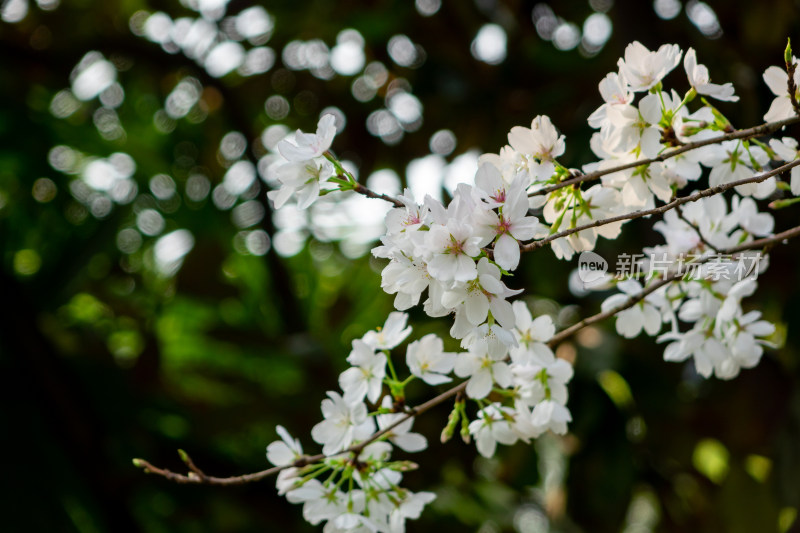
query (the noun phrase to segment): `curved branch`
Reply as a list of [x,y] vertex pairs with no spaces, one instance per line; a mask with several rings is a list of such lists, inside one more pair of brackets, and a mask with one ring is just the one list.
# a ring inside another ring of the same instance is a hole
[[653,158],[642,159],[606,169],[599,170],[571,178],[557,184],[543,188],[528,194],[528,196],[535,196],[547,194],[566,187],[589,181],[595,180],[603,176],[644,165],[660,162],[684,153],[701,147],[720,143],[728,140],[745,139],[770,134],[786,126],[800,122],[800,116],[795,116],[790,118],[765,124],[747,129],[740,130],[710,138],[685,144],[679,147],[661,154]]
[[716,195],[742,185],[759,183],[800,165],[800,158],[765,173],[708,188],[674,200],[656,208],[610,217],[572,228],[550,235],[540,240],[531,242],[520,246],[521,251],[525,252],[534,250],[560,238],[565,237],[578,232],[616,222],[631,220],[655,214],[662,214],[683,204],[694,202],[702,198]]
[[227,486],[244,484],[262,480],[288,468],[306,466],[323,460],[340,456],[351,453],[357,455],[369,444],[389,434],[394,429],[409,419],[419,415],[455,396],[466,388],[467,380],[447,390],[435,397],[415,407],[410,408],[407,413],[396,421],[357,444],[335,454],[328,456],[321,454],[302,457],[290,465],[276,466],[259,472],[229,477],[221,477],[209,476],[197,467],[185,451],[179,450],[180,457],[191,471],[186,475],[173,472],[169,470],[156,467],[144,459],[133,459],[134,466],[143,469],[145,473],[158,475],[176,483],[187,484],[197,484]]

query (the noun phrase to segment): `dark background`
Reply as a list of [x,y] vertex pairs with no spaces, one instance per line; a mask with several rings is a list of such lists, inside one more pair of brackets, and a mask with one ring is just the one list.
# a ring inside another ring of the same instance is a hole
[[[601,103],[596,86],[633,39],[653,48],[665,42],[695,48],[716,82],[733,81],[742,102],[718,105],[737,128],[760,124],[772,97],[760,78],[767,65],[781,65],[786,36],[798,37],[796,0],[687,2],[673,19],[663,20],[649,1],[550,2],[552,16],[580,27],[592,12],[605,11],[614,28],[607,42],[592,54],[578,48],[559,50],[549,41],[547,4],[506,0],[443,0],[438,12],[424,17],[410,0],[263,2],[275,25],[267,43],[277,54],[276,64],[263,74],[211,77],[192,58],[131,33],[129,21],[140,10],[196,19],[201,15],[178,2],[63,0],[54,10],[21,0],[30,9],[19,22],[7,10],[0,27],[0,440],[2,444],[2,531],[98,532],[310,531],[298,508],[277,497],[271,481],[235,488],[180,486],[134,469],[130,459],[141,456],[160,466],[183,470],[175,449],[185,448],[208,473],[224,476],[266,469],[265,446],[275,438],[274,425],[283,424],[315,453],[308,431],[318,418],[323,391],[334,388],[351,340],[383,322],[393,299],[379,290],[378,264],[367,257],[347,258],[338,244],[311,237],[295,255],[247,253],[232,215],[209,200],[191,201],[182,194],[189,175],[202,172],[215,187],[231,163],[219,155],[220,139],[231,130],[241,132],[250,144],[241,158],[255,161],[265,153],[260,133],[276,122],[313,131],[321,109],[336,105],[348,120],[333,149],[358,164],[362,178],[388,167],[402,177],[410,160],[430,155],[429,138],[440,129],[451,129],[458,143],[447,161],[471,149],[498,151],[509,129],[546,113],[568,138],[564,164],[575,167],[592,160],[586,116]],[[662,346],[647,337],[623,342],[606,323],[561,348],[560,356],[577,358],[570,403],[574,419],[569,437],[502,449],[495,460],[476,459],[475,447],[437,441],[448,410],[439,408],[415,424],[432,442],[404,483],[413,490],[435,490],[439,497],[410,531],[768,532],[789,530],[800,501],[800,397],[798,393],[798,252],[790,246],[777,249],[757,294],[744,302],[777,324],[784,345],[732,382],[698,379],[689,367],[661,361]],[[330,48],[343,28],[354,28],[363,36],[366,59],[384,64],[390,81],[402,79],[424,108],[421,126],[392,146],[367,131],[368,116],[385,106],[386,83],[365,103],[350,93],[355,75],[320,79],[306,69],[291,70],[280,55],[290,41],[322,39]],[[77,176],[55,170],[48,161],[50,149],[63,144],[95,158],[123,151],[135,159],[139,197],[95,217],[73,192]],[[101,104],[96,97],[59,119],[51,111],[54,95],[69,87],[74,66],[93,49],[115,64],[126,98],[115,111],[125,134],[104,139],[95,123]],[[597,311],[603,294],[577,300],[566,287],[572,265],[542,251],[527,256],[509,286],[525,288],[537,311],[558,314],[562,324]],[[175,275],[159,275],[151,260],[157,236],[142,236],[142,247],[125,254],[117,245],[120,230],[136,227],[136,214],[148,206],[163,213],[167,232],[184,227],[194,235],[194,246]],[[193,112],[159,132],[154,117],[178,82],[191,75],[204,87]],[[470,42],[486,23],[499,24],[507,34],[507,57],[495,66],[471,55]],[[642,220],[628,225],[618,242],[601,242],[597,250],[607,257],[660,241]],[[392,61],[386,45],[398,33],[424,48],[424,58],[405,68]],[[175,197],[161,202],[148,192],[149,178],[164,172],[178,185]],[[277,230],[261,179],[248,192],[267,212],[258,225],[272,237]],[[289,115],[277,121],[265,112],[264,101],[277,94],[290,103]],[[415,336],[447,329],[414,309]],[[776,231],[797,224],[792,208],[776,213]],[[34,182],[48,177],[56,195],[36,198]],[[681,66],[666,79],[666,86],[686,90]],[[233,0],[227,4],[227,18],[257,3]],[[715,13],[718,27],[696,13],[705,6]],[[410,388],[411,400],[423,401],[428,390]]]

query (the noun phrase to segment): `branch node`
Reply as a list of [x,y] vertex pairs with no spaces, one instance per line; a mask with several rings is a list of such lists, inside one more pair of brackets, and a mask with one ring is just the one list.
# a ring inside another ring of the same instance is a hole
[[178,449],[178,453],[181,459],[191,471],[188,475],[189,478],[196,479],[194,478],[205,480],[208,476],[194,464],[188,453],[181,449]]

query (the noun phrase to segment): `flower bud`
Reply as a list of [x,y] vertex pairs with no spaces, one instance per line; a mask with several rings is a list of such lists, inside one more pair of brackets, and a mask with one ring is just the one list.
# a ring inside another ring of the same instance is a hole
[[456,404],[450,413],[448,417],[448,422],[446,426],[443,430],[440,438],[442,443],[445,443],[450,440],[453,436],[457,425],[460,418],[460,408],[458,402]]

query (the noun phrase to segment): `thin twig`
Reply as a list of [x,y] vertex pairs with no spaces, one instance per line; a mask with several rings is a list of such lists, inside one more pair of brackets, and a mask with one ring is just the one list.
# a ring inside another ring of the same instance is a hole
[[361,194],[369,198],[380,199],[389,202],[393,204],[397,207],[404,207],[404,204],[398,199],[392,197],[385,194],[380,194],[375,192],[363,185],[358,183],[354,186],[353,190],[357,193]]
[[707,139],[688,143],[672,150],[667,151],[653,158],[642,159],[606,169],[599,170],[571,178],[557,184],[532,192],[527,196],[536,196],[550,193],[562,188],[597,179],[604,176],[628,169],[663,161],[681,154],[704,146],[721,143],[727,140],[744,139],[770,134],[786,126],[800,122],[800,115],[783,120],[764,124],[751,128],[735,131]]
[[759,183],[784,172],[800,164],[799,158],[765,173],[708,188],[674,200],[659,207],[616,216],[598,220],[593,222],[572,228],[550,235],[543,239],[521,245],[521,251],[526,252],[537,249],[557,239],[582,231],[621,221],[631,220],[655,214],[662,214],[683,204],[693,202],[705,197],[713,196],[742,185]]
[[169,470],[156,467],[144,459],[134,459],[133,464],[142,469],[147,473],[159,475],[171,481],[184,484],[197,484],[230,486],[244,484],[261,480],[276,474],[285,469],[293,467],[301,467],[346,454],[359,454],[365,446],[389,434],[394,429],[411,418],[419,415],[455,396],[466,388],[466,381],[447,390],[435,397],[411,409],[403,416],[385,428],[375,433],[363,441],[340,452],[327,456],[323,454],[302,457],[293,463],[283,466],[276,466],[259,472],[237,476],[221,478],[207,475],[194,465],[186,452],[179,451],[181,458],[192,471],[186,475],[173,472]]
[[[166,469],[156,467],[144,459],[134,459],[133,462],[136,467],[142,468],[145,473],[158,475],[176,483],[187,484],[196,484],[219,485],[223,486],[238,485],[261,480],[267,477],[277,474],[286,467],[275,467],[259,472],[237,476],[223,478],[205,475],[201,477],[195,472],[191,472],[187,475],[179,474]],[[316,456],[309,458],[313,460]]]
[[709,241],[706,239],[701,230],[695,223],[691,221],[685,216],[683,208],[677,207],[675,210],[678,217],[693,229],[702,243],[707,247],[713,251],[718,253],[718,249]]

